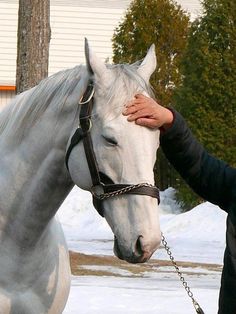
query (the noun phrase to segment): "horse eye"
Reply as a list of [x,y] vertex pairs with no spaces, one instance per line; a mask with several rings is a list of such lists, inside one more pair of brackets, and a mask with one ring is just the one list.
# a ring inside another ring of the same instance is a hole
[[109,142],[109,144],[114,146],[118,145],[118,142],[113,138],[108,137],[104,136],[103,137],[108,144]]

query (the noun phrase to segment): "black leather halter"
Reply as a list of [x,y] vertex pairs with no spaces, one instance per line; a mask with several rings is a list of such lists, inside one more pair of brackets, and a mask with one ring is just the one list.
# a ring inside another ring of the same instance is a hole
[[147,183],[142,183],[134,185],[132,184],[116,184],[106,175],[100,172],[99,169],[94,151],[93,146],[90,130],[92,126],[91,117],[93,106],[94,85],[92,80],[90,80],[80,103],[81,107],[80,116],[80,127],[76,129],[76,130],[71,139],[71,141],[66,153],[65,162],[67,168],[69,172],[68,162],[71,152],[76,145],[82,140],[89,168],[92,181],[92,185],[91,192],[93,196],[93,202],[94,206],[100,215],[104,217],[103,210],[102,201],[105,199],[123,194],[132,194],[145,195],[150,196],[158,199],[158,205],[160,201],[159,194],[159,190],[157,187]]

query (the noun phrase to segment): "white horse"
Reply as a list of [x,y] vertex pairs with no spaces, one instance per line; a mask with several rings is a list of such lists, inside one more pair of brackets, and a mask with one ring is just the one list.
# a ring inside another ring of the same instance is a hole
[[[54,217],[59,207],[72,188],[74,184],[91,192],[92,181],[82,141],[72,148],[67,160],[68,170],[65,164],[65,157],[71,138],[78,126],[80,110],[83,105],[78,104],[86,88],[89,80],[92,76],[95,90],[92,113],[91,139],[99,171],[116,183],[125,184],[145,182],[154,185],[153,168],[159,143],[159,132],[127,122],[126,118],[121,114],[124,104],[137,93],[150,93],[148,86],[150,76],[155,69],[156,61],[154,46],[150,48],[142,63],[130,65],[106,65],[100,61],[86,43],[85,50],[87,65],[59,72],[44,80],[37,86],[17,96],[0,114],[0,235],[0,314],[58,314],[63,312],[69,294],[70,284],[70,268],[67,248],[60,224]],[[116,254],[129,262],[143,262],[149,259],[160,243],[161,238],[159,224],[157,199],[146,195],[123,194],[105,199],[102,203],[104,216],[114,233]]]

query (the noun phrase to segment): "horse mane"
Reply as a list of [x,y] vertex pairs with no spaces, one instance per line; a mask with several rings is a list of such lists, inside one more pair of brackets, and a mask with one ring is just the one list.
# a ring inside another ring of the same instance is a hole
[[[60,113],[70,98],[76,103],[80,98],[86,87],[89,77],[86,66],[81,65],[73,68],[58,72],[43,80],[36,86],[16,96],[0,113],[0,136],[14,134],[19,140],[23,135],[44,113],[47,109],[53,107],[56,113]],[[134,94],[144,91],[153,96],[151,86],[145,82],[137,72],[140,61],[131,65],[127,64],[107,65],[108,68],[115,72],[115,80],[106,91],[106,95],[107,103],[117,103],[116,99],[118,99],[120,105],[113,110],[113,113],[120,114],[125,103],[129,100],[133,98]],[[100,81],[96,81],[95,87],[99,88]],[[111,108],[108,107],[106,111],[108,113]]]
[[20,137],[24,131],[34,124],[43,114],[46,110],[52,106],[55,108],[55,114],[61,112],[72,93],[76,90],[77,100],[78,102],[87,84],[88,78],[88,74],[85,66],[80,65],[73,68],[58,72],[43,80],[36,86],[18,95],[7,105],[3,109],[0,114],[0,135],[14,134]]

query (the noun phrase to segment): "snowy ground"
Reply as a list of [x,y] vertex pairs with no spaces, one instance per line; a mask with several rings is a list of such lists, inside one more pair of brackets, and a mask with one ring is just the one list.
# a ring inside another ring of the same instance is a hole
[[[195,313],[191,300],[186,293],[173,270],[166,267],[159,271],[154,271],[138,278],[126,276],[111,277],[103,276],[90,276],[72,277],[72,287],[68,302],[63,314],[115,313],[120,314],[133,313],[186,314]],[[161,207],[160,214],[161,228],[172,250],[176,260],[181,261],[206,263],[222,265],[223,254],[225,243],[225,224],[226,214],[217,207],[207,202],[196,207],[187,213],[181,214],[173,196],[173,188],[161,193]],[[113,255],[113,236],[105,220],[98,215],[92,206],[90,194],[74,188],[59,210],[58,215],[64,230],[70,250],[78,251],[86,254],[107,255]],[[220,283],[221,270],[203,269],[199,268],[184,269],[184,275],[190,286],[195,297],[207,314],[217,314],[217,302]],[[160,249],[154,254],[153,259],[169,259],[164,249]]]

